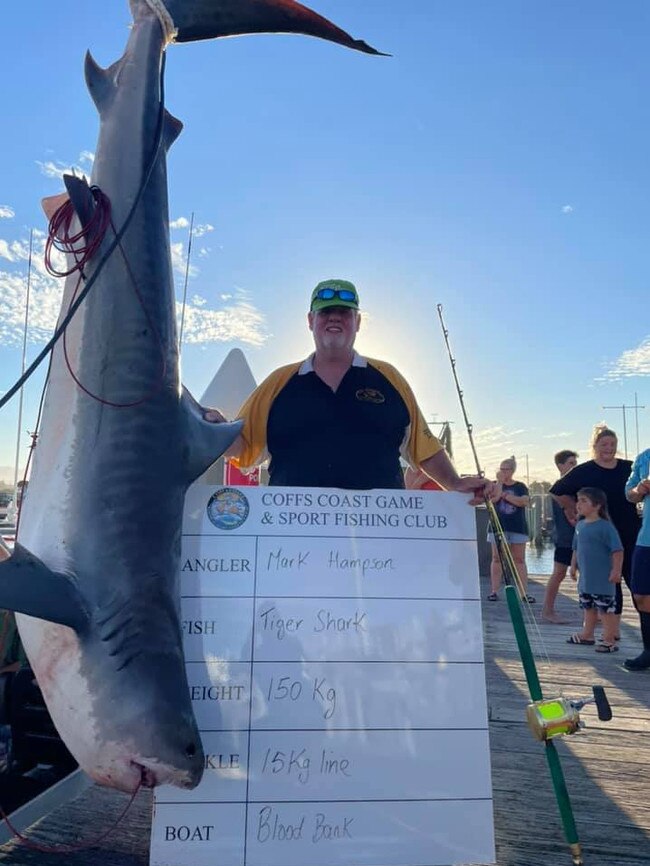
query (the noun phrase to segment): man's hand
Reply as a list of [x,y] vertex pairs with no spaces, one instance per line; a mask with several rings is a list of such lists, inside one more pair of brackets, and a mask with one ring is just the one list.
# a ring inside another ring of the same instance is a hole
[[[468,504],[475,506],[484,503],[486,497],[491,499],[495,496],[497,489],[497,484],[488,479],[477,476],[460,477],[452,489],[457,492],[468,493],[475,494]],[[499,498],[500,492],[495,497]]]
[[567,521],[571,526],[575,526],[577,522],[577,512],[574,505],[573,509],[572,507],[567,507],[563,509],[564,515]]
[[577,567],[573,566],[572,566],[569,571],[571,579],[576,582],[578,573]]
[[620,572],[611,572],[608,579],[610,583],[616,584],[620,584],[622,579],[621,576]]
[[223,423],[228,421],[218,409],[211,408],[205,411],[203,416],[206,421],[214,423]]
[[645,498],[650,492],[650,480],[643,480],[634,488],[640,498]]

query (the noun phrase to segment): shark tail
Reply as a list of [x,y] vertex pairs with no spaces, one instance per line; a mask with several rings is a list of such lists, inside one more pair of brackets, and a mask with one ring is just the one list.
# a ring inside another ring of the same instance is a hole
[[383,54],[361,40],[357,40],[325,18],[294,0],[130,0],[134,14],[145,4],[158,15],[169,36],[170,41],[185,42],[256,33],[293,33],[313,36],[334,42],[349,48],[376,55]]

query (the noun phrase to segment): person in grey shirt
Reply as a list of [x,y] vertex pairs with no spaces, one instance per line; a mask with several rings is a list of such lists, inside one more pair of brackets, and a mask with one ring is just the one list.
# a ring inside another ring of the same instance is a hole
[[603,640],[595,649],[600,653],[612,653],[619,650],[616,644],[617,626],[615,586],[621,582],[621,572],[623,561],[623,547],[619,534],[610,521],[607,509],[607,497],[603,491],[594,487],[585,487],[578,491],[576,509],[581,520],[576,524],[573,545],[573,553],[570,571],[572,579],[576,580],[578,570],[580,575],[578,585],[580,606],[584,613],[583,630],[568,637],[567,643],[593,645],[595,628],[600,614],[603,626]]

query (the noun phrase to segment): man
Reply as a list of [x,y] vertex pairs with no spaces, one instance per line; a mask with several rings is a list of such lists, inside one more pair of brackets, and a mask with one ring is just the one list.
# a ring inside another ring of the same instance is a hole
[[[359,298],[355,285],[345,280],[333,279],[320,282],[312,292],[308,320],[316,350],[307,360],[282,367],[270,374],[245,403],[238,416],[244,419],[243,431],[227,453],[241,469],[250,468],[270,456],[269,475],[270,485],[333,487],[352,489],[404,488],[400,454],[448,490],[474,493],[471,505],[480,503],[493,486],[481,477],[460,478],[439,441],[431,434],[407,382],[395,368],[384,362],[364,358],[355,352],[354,345],[360,325]],[[207,420],[220,421],[220,414],[212,411],[206,414]]]
[[650,669],[650,507],[646,507],[646,498],[650,492],[650,449],[647,449],[636,457],[626,487],[626,498],[633,503],[642,503],[643,514],[642,523],[632,557],[632,563],[630,587],[640,620],[643,650],[639,656],[624,661],[625,668],[635,671]]
[[[569,567],[571,563],[574,528],[575,523],[568,519],[562,506],[553,497],[552,504],[554,527],[554,541],[555,545],[553,570],[547,584],[541,616],[543,621],[556,624],[565,624],[569,621],[562,618],[555,612],[555,603],[560,585],[566,576]],[[561,450],[555,454],[554,461],[561,478],[577,465],[578,453],[568,450]]]

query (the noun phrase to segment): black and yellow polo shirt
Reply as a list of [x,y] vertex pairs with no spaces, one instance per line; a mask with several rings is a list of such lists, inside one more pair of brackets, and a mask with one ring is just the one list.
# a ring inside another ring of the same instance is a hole
[[408,383],[395,368],[385,362],[363,358],[355,353],[353,363],[335,392],[317,376],[313,369],[312,359],[280,368],[272,373],[253,393],[240,410],[238,417],[244,419],[242,434],[245,446],[235,463],[242,469],[250,468],[270,456],[270,484],[288,486],[338,487],[349,489],[400,488],[404,486],[399,454],[415,467],[442,449],[442,445],[430,432]]

